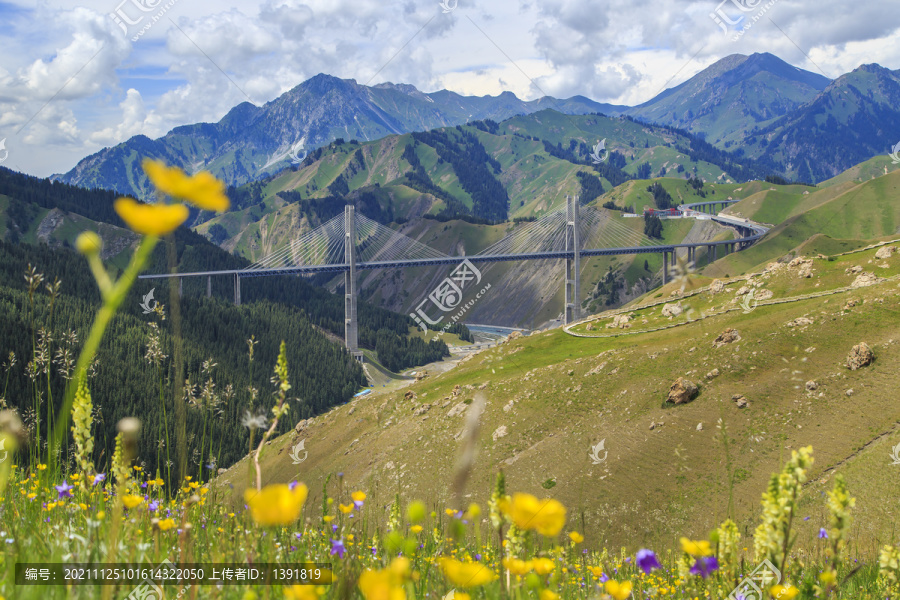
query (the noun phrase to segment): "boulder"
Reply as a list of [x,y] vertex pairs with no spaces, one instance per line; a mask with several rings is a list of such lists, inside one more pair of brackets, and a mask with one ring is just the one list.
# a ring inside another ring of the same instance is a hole
[[718,348],[727,344],[735,342],[740,340],[741,338],[738,331],[732,328],[727,328],[717,337],[713,343],[714,348]]
[[692,382],[680,376],[671,386],[667,398],[667,402],[673,403],[677,405],[685,404],[696,398],[699,393],[699,388]]
[[524,337],[520,331],[514,331],[508,336],[507,341],[510,341]]
[[877,251],[875,255],[875,259],[888,259],[899,249],[895,246],[884,246]]
[[814,323],[813,319],[806,317],[800,317],[791,321],[786,324],[787,327],[800,327],[810,325]]
[[506,425],[501,425],[493,432],[492,436],[493,442],[508,435],[508,431]]
[[845,270],[845,274],[858,274],[862,272],[863,271],[863,267],[858,265],[856,266],[850,267],[846,269]]
[[857,276],[855,280],[851,284],[851,288],[858,288],[865,287],[885,281],[885,279],[877,277],[874,273],[864,272]]
[[814,391],[819,388],[817,382],[811,380],[806,382],[805,387],[807,391]]
[[671,318],[679,316],[683,313],[683,309],[680,304],[664,304],[662,311],[662,316]]
[[847,367],[851,370],[857,370],[872,363],[874,360],[874,354],[869,346],[864,341],[859,344],[854,346],[847,358]]
[[612,322],[606,325],[607,328],[629,328],[632,326],[628,323],[632,320],[628,315],[624,314],[620,314],[615,316]]
[[766,289],[764,289],[759,291],[754,294],[754,299],[757,301],[763,301],[771,299],[774,295],[773,291]]
[[736,296],[741,296],[745,295],[750,292],[751,288],[750,287],[745,285],[746,286],[742,286],[736,293]]
[[467,407],[466,402],[460,402],[450,409],[447,415],[449,417],[453,417],[462,414],[466,411]]
[[406,400],[412,400],[416,398],[416,394],[413,390],[409,390],[405,393],[404,398]]
[[714,368],[712,371],[708,372],[705,376],[707,380],[711,380],[719,376],[720,373],[718,368]]
[[710,285],[710,292],[713,294],[717,294],[723,292],[725,289],[725,284],[723,281],[716,279]]
[[737,407],[741,409],[746,407],[750,404],[743,395],[739,394],[732,395],[732,401],[736,402]]

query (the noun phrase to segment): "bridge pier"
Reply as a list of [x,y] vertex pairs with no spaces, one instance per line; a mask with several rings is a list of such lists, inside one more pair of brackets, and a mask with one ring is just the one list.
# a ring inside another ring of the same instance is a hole
[[178,292],[179,298],[183,298],[183,283],[184,279],[183,277],[179,277],[179,287]]
[[241,306],[241,294],[240,279],[240,275],[236,273],[234,281],[235,281],[234,294],[234,302],[236,306]]
[[663,285],[665,286],[668,282],[668,260],[669,260],[667,252],[663,252],[663,264],[662,271]]
[[565,295],[564,320],[567,325],[579,319],[580,283],[580,256],[579,215],[578,196],[566,196],[567,221],[566,228],[566,252],[573,252],[573,258],[566,258],[565,271]]
[[345,246],[345,261],[348,267],[345,273],[345,346],[355,357],[360,358],[358,346],[357,297],[356,282],[356,229],[355,206],[346,204],[344,214]]
[[207,276],[207,298],[211,298],[212,294],[211,276]]

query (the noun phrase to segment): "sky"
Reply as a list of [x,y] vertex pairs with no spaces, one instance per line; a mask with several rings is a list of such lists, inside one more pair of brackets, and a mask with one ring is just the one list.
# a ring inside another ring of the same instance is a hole
[[884,0],[565,0],[408,0],[400,2],[368,0],[0,0],[0,165],[42,177],[69,171],[84,157],[140,134],[156,139],[178,125],[217,121],[241,101],[262,105],[320,72],[366,84],[407,83],[427,92],[445,89],[468,95],[497,95],[507,90],[528,101],[547,95],[563,99],[579,94],[600,102],[637,105],[682,82],[727,55],[769,52],[798,67],[834,78],[869,62],[900,70],[900,11]]

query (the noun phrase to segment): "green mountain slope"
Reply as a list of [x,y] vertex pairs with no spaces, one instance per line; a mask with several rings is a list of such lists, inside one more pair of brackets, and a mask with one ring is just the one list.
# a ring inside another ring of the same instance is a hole
[[[758,522],[760,492],[791,450],[812,443],[817,458],[797,521],[800,538],[813,543],[819,527],[826,526],[817,496],[831,487],[835,473],[844,475],[858,503],[853,517],[866,525],[865,540],[890,538],[893,524],[900,481],[890,473],[889,449],[900,442],[900,409],[893,397],[900,358],[897,348],[898,305],[894,280],[843,294],[759,307],[747,315],[740,310],[654,333],[632,333],[643,328],[685,323],[705,306],[728,305],[744,282],[734,281],[715,297],[707,292],[682,302],[699,310],[670,319],[661,315],[661,306],[633,311],[632,329],[606,329],[611,317],[595,321],[593,334],[620,334],[605,338],[576,338],[559,330],[514,340],[474,355],[451,371],[411,385],[412,394],[377,392],[299,426],[275,442],[263,461],[264,484],[302,479],[310,487],[312,505],[318,506],[324,477],[340,471],[347,489],[367,489],[371,506],[383,507],[369,516],[383,523],[388,517],[387,508],[397,492],[405,499],[421,499],[439,512],[449,505],[454,466],[464,444],[464,416],[469,402],[480,392],[486,396],[486,410],[480,421],[477,454],[466,492],[485,498],[499,469],[505,472],[508,490],[558,498],[570,511],[571,520],[597,535],[593,543],[626,548],[676,546],[679,535],[701,538],[728,516],[728,497],[734,497],[734,518],[747,536]],[[814,260],[812,279],[799,278],[791,267],[753,279],[781,299],[851,284],[855,276],[844,271],[858,264],[869,270],[875,249],[832,260]],[[664,403],[670,385],[682,375],[700,385],[699,398],[677,407]],[[857,372],[841,367],[852,347],[863,340],[875,350],[876,363]],[[247,480],[244,461],[223,476],[222,490],[233,484],[236,503]],[[285,451],[302,440],[310,458],[300,467],[290,464]],[[900,258],[896,254],[877,270],[880,277],[900,276]],[[713,340],[729,326],[738,329],[740,341],[716,347]],[[591,449],[603,440],[608,453],[598,465],[590,459]],[[731,397],[742,394],[750,404],[741,409]],[[809,325],[787,325],[803,315],[811,319]],[[842,311],[841,306],[851,298],[857,305]],[[726,447],[716,423],[725,427]]]

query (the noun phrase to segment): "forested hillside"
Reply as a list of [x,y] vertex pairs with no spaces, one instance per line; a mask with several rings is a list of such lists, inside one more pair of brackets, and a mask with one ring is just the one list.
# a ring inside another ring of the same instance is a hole
[[[267,412],[272,404],[270,377],[281,339],[286,341],[292,372],[293,396],[286,426],[348,400],[366,381],[361,366],[340,347],[327,341],[302,310],[264,300],[237,307],[221,300],[186,295],[181,302],[185,371],[192,394],[187,397],[187,431],[200,431],[206,422],[207,444],[201,451],[201,439],[187,439],[189,455],[210,465],[210,453],[220,465],[230,464],[246,451],[249,431],[240,424],[245,411]],[[0,352],[4,358],[4,397],[7,405],[18,408],[28,426],[34,426],[36,409],[45,417],[58,411],[66,382],[100,299],[84,259],[73,252],[0,242]],[[139,306],[140,294],[133,290],[104,339],[90,383],[95,408],[99,414],[95,459],[100,466],[109,459],[116,421],[126,416],[141,415],[148,434],[141,437],[141,453],[152,472],[157,466],[157,446],[163,443],[160,396],[165,399],[170,436],[175,426],[173,343],[175,322],[155,312],[145,316]],[[44,278],[32,294],[23,276],[31,264]],[[54,299],[43,284],[60,281],[58,296]],[[255,336],[253,361],[251,365],[246,341]],[[168,314],[167,294],[157,294]],[[251,396],[250,387],[255,388],[255,402]],[[42,418],[44,435],[47,418]]]

